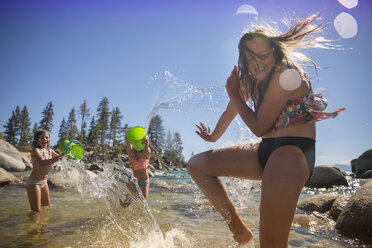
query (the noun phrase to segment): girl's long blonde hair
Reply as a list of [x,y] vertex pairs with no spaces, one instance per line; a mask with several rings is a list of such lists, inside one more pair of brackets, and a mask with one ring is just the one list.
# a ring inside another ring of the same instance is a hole
[[294,23],[294,17],[291,21],[283,20],[290,27],[287,32],[280,34],[272,28],[266,27],[258,27],[254,30],[246,33],[242,36],[239,42],[239,61],[238,61],[241,74],[241,80],[249,95],[254,104],[255,109],[258,110],[263,100],[264,95],[271,79],[272,75],[276,68],[275,66],[266,79],[258,84],[254,78],[250,76],[246,54],[249,53],[255,54],[245,46],[246,41],[254,39],[259,39],[266,40],[271,46],[273,50],[275,58],[275,64],[279,65],[284,62],[289,68],[294,68],[300,73],[302,80],[309,81],[308,77],[299,62],[304,62],[317,69],[315,62],[302,53],[297,51],[298,49],[321,48],[325,48],[329,49],[336,46],[330,45],[330,41],[319,35],[314,35],[319,33],[323,30],[324,22],[316,24],[314,23],[319,20],[319,14],[315,14]]

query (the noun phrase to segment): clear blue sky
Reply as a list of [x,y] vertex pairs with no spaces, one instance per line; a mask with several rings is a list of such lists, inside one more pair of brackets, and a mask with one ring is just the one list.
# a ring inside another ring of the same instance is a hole
[[[4,131],[3,125],[7,122],[16,106],[28,106],[32,123],[39,122],[42,111],[50,100],[54,105],[54,128],[52,134],[52,145],[56,142],[60,123],[63,117],[67,120],[68,114],[73,107],[77,110],[85,99],[93,116],[96,112],[98,103],[104,97],[108,97],[111,108],[118,106],[123,114],[123,121],[131,126],[144,125],[154,102],[148,82],[155,73],[168,70],[182,81],[200,88],[223,86],[238,57],[237,43],[243,29],[252,22],[279,22],[283,16],[290,16],[293,11],[300,18],[322,10],[322,17],[330,22],[326,35],[328,39],[336,39],[345,50],[310,50],[305,52],[320,66],[328,68],[318,72],[318,79],[314,77],[313,86],[324,94],[329,102],[328,111],[344,107],[349,108],[335,119],[318,122],[317,153],[317,164],[347,164],[366,150],[372,148],[371,115],[372,99],[370,95],[372,91],[370,80],[372,45],[372,1],[361,0],[355,8],[348,9],[335,0],[211,0],[207,1],[173,0],[140,1],[118,0],[2,0],[0,4],[0,82],[1,86],[0,109],[0,131]],[[233,124],[219,143],[206,143],[194,133],[194,123],[204,122],[213,128],[221,113],[209,111],[183,111],[159,110],[166,131],[179,132],[183,140],[185,157],[189,157],[192,152],[197,153],[213,147],[230,144],[239,134],[237,126]],[[342,12],[347,12],[355,18],[358,24],[358,33],[354,38],[344,39],[334,30],[333,19]],[[258,16],[250,14],[235,14],[241,4],[248,4],[256,8]]]

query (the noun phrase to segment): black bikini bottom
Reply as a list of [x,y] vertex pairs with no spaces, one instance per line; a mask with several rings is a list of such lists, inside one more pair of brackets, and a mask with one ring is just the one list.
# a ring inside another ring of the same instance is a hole
[[311,138],[303,137],[296,137],[289,136],[285,137],[269,138],[264,138],[263,137],[258,149],[259,162],[263,170],[265,168],[267,161],[272,153],[278,148],[285,145],[292,145],[297,147],[301,149],[305,156],[308,163],[309,171],[310,169],[310,174],[309,178],[311,177],[315,164],[315,140]]

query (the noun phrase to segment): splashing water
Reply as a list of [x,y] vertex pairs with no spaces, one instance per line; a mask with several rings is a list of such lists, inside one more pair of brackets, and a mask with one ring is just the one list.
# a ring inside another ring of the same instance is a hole
[[[145,130],[147,133],[152,117],[161,109],[165,109],[181,111],[198,110],[207,110],[216,112],[225,110],[225,104],[228,98],[224,86],[214,86],[206,88],[199,88],[182,81],[168,71],[160,72],[151,77],[149,84],[152,90],[154,101],[154,106],[149,114],[146,123]],[[225,178],[223,182],[228,189],[232,196],[239,203],[240,207],[247,207],[253,210],[257,210],[258,208],[256,203],[252,200],[255,189],[259,188],[260,184],[254,181],[230,178]],[[247,142],[258,141],[259,139],[254,136],[245,125],[244,126],[237,116],[234,120],[238,126],[238,135],[228,142],[228,145],[236,145],[242,142]],[[254,103],[247,102],[252,108]]]
[[181,111],[200,110],[208,110],[216,112],[224,110],[222,103],[226,103],[226,97],[225,88],[222,86],[214,86],[207,88],[199,88],[184,82],[179,79],[168,71],[156,73],[154,76],[152,76],[148,84],[151,87],[154,100],[154,105],[147,118],[145,127],[145,131],[147,132],[152,118],[160,109],[165,109]]
[[[132,245],[137,243],[144,237],[149,237],[150,233],[153,240],[156,236],[159,246],[151,246],[153,247],[166,247],[161,244],[165,240],[162,232],[155,220],[137,184],[137,179],[132,174],[131,170],[126,169],[124,165],[120,165],[112,163],[104,163],[104,171],[95,174],[89,171],[85,170],[84,166],[80,161],[68,160],[63,159],[61,163],[61,170],[58,174],[62,177],[65,187],[75,187],[82,194],[86,194],[92,197],[104,199],[109,211],[112,220],[131,245],[125,244],[128,247],[138,247]],[[127,207],[122,206],[123,201],[129,203]]]

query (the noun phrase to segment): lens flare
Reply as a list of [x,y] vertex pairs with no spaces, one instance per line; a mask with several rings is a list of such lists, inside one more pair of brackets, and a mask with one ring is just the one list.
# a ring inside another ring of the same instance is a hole
[[338,0],[338,2],[346,8],[350,9],[356,7],[358,4],[358,0]]
[[280,76],[279,79],[279,83],[281,87],[285,90],[290,91],[297,89],[301,84],[301,77],[297,70],[293,69],[288,69],[284,71],[283,71]]
[[256,9],[252,6],[248,4],[242,4],[238,9],[236,12],[236,15],[241,14],[249,14],[258,15],[258,13]]
[[358,26],[357,22],[353,16],[345,12],[342,12],[335,18],[333,23],[335,28],[337,32],[342,38],[346,39],[354,37],[357,34],[358,30]]

